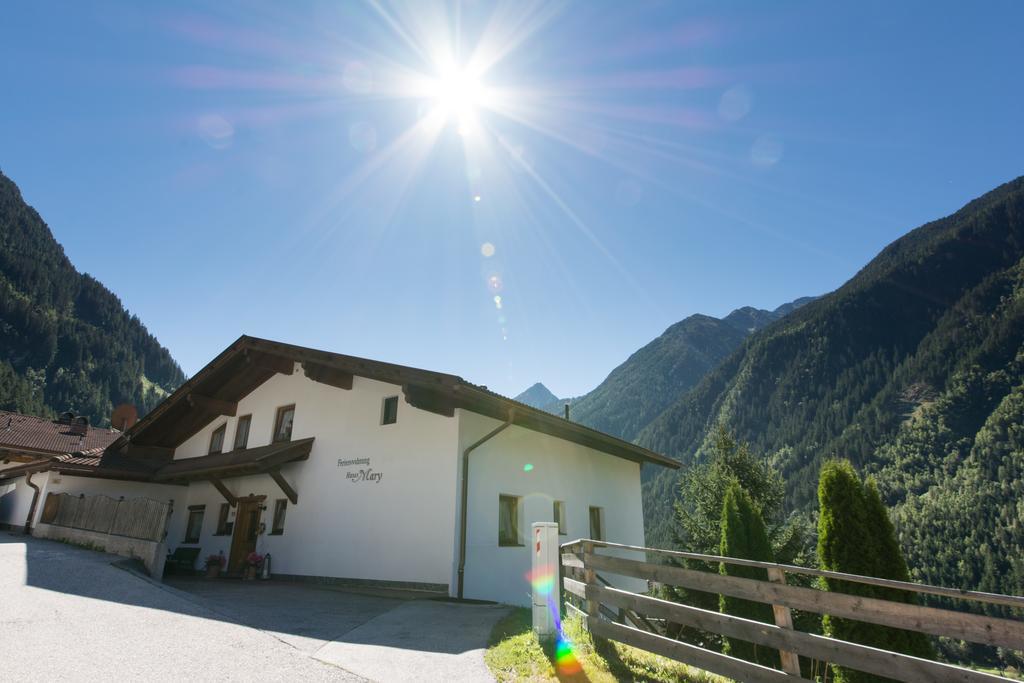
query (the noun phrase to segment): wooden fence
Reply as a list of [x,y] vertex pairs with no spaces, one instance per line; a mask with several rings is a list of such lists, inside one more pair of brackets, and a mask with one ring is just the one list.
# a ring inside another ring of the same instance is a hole
[[162,540],[170,508],[169,503],[145,498],[117,499],[102,495],[87,496],[64,493],[48,493],[41,518],[43,523],[113,535],[158,542]]
[[[823,636],[794,630],[790,610],[794,609],[1016,650],[1024,650],[1024,621],[791,585],[786,576],[800,575],[841,580],[965,602],[976,607],[994,605],[1022,615],[1024,597],[982,593],[749,560],[647,548],[589,540],[580,540],[561,545],[563,587],[569,597],[579,598],[579,608],[567,599],[566,608],[582,613],[592,634],[647,650],[740,681],[803,681],[799,658],[833,664],[902,681],[914,682],[949,681],[1006,681],[991,674]],[[764,623],[614,588],[597,573],[634,578],[772,605],[775,624]],[[782,670],[770,668],[666,637],[653,623],[669,622],[779,650]],[[762,568],[769,580],[750,579],[646,561],[649,554],[684,560]],[[644,559],[627,559],[633,553]]]

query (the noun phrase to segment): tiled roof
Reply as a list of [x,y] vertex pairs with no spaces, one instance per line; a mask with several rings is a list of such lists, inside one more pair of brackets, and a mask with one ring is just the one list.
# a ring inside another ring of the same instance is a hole
[[53,420],[0,410],[0,449],[19,450],[42,454],[59,455],[99,449],[97,454],[117,439],[120,434],[117,430],[93,427],[88,427],[83,434],[76,431],[73,425],[63,424]]

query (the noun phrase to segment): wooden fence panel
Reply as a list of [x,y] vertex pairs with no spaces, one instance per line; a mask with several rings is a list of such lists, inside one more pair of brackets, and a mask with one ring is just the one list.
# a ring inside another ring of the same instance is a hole
[[[789,567],[772,563],[755,563],[769,571],[767,582],[647,562],[595,553],[604,545],[653,553],[662,551],[585,540],[562,545],[563,584],[568,608],[581,615],[595,636],[610,638],[739,680],[762,681],[801,681],[798,656],[912,683],[930,682],[983,683],[1002,680],[999,676],[882,649],[795,630],[788,610],[796,609],[1024,651],[1024,621],[788,585],[784,576]],[[776,623],[763,623],[619,589],[602,580],[598,570],[772,605]],[[783,658],[783,671],[751,663],[646,631],[651,619],[661,620],[741,640],[779,651]],[[961,591],[956,597],[977,603],[1019,606],[1022,597]],[[915,592],[952,597],[952,589],[920,585]],[[879,585],[885,580],[852,576],[857,582]],[[727,563],[754,564],[737,558],[715,558]],[[625,623],[622,615],[633,615],[635,628]],[[803,570],[792,573],[809,574]]]
[[43,521],[54,525],[153,541],[161,541],[169,509],[169,503],[144,498],[116,499],[103,495],[89,496],[62,493],[48,495],[44,511]]
[[936,608],[767,582],[601,555],[584,555],[584,564],[598,570],[711,592],[763,603],[783,605],[787,607],[861,621],[1024,651],[1024,622]]
[[699,647],[624,625],[589,617],[587,623],[589,630],[595,635],[611,639],[684,662],[708,671],[722,675],[738,681],[753,683],[792,683],[796,681],[812,682],[797,676],[792,676],[778,670],[752,663]]
[[800,632],[782,627],[637,594],[613,588],[580,585],[566,588],[575,592],[580,590],[604,603],[633,610],[646,616],[670,620],[676,623],[746,641],[774,649],[799,653],[809,658],[830,662],[866,672],[914,683],[930,683],[934,681],[970,683],[986,683],[1005,680],[1000,677],[929,660],[818,635]]

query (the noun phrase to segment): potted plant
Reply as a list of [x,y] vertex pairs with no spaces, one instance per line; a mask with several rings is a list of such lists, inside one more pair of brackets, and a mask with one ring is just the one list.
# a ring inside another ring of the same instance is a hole
[[264,559],[263,555],[253,551],[246,558],[246,564],[243,578],[247,580],[253,580],[256,578],[258,569],[261,567]]
[[224,565],[224,558],[223,554],[212,554],[207,557],[205,561],[206,577],[209,578],[217,578],[222,570]]

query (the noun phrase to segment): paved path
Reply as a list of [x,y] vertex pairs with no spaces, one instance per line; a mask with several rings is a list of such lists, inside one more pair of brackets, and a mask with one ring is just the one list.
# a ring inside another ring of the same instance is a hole
[[374,680],[391,682],[410,681],[494,681],[483,659],[487,639],[493,626],[506,612],[506,608],[495,605],[470,605],[421,600],[408,602],[369,621],[316,651],[313,656],[323,661],[342,666],[347,670]]
[[311,658],[268,633],[223,619],[218,613],[171,590],[164,589],[110,564],[122,558],[54,542],[0,532],[0,649],[3,680],[145,680],[149,681],[216,680],[243,681],[265,680],[358,681],[362,679],[342,669]]
[[457,604],[413,598],[417,594],[388,591],[352,591],[301,583],[179,580],[160,585],[112,565],[122,558],[49,541],[0,532],[0,645],[4,679],[91,680],[115,677],[130,680],[199,680],[492,681],[482,656],[488,633],[506,609],[498,606]]

